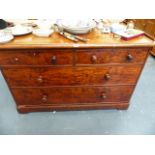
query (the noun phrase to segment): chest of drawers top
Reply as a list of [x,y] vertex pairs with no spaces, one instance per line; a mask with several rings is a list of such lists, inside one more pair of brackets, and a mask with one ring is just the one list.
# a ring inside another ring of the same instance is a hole
[[81,42],[80,41],[76,43],[68,39],[67,39],[60,35],[56,32],[53,33],[52,36],[47,38],[37,37],[33,35],[29,35],[17,37],[12,41],[6,44],[0,45],[0,49],[29,49],[48,48],[66,48],[70,49],[89,48],[95,48],[114,47],[133,47],[151,46],[151,48],[154,44],[153,40],[146,36],[145,35],[128,41],[123,41],[125,40],[115,38],[113,34],[104,34],[99,31],[100,30],[95,29],[94,30],[87,34],[81,36],[84,38],[88,39],[89,40],[85,43]]

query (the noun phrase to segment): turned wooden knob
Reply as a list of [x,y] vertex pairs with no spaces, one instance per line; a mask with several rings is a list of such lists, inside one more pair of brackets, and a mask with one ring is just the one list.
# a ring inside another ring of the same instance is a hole
[[42,102],[45,102],[43,103],[47,102],[48,98],[47,95],[43,95],[42,98]]
[[105,93],[102,93],[101,95],[101,99],[106,99],[107,97]]
[[97,61],[97,56],[95,55],[94,54],[91,58],[92,63],[94,63],[94,65]]
[[55,65],[57,61],[57,57],[56,56],[52,56],[51,62],[54,66]]
[[108,74],[105,74],[104,78],[105,80],[109,80],[111,78],[110,74],[106,73]]
[[18,59],[20,58],[16,57],[15,56],[14,61],[18,62],[20,60]]
[[39,76],[37,79],[38,82],[41,83],[43,82],[43,80],[42,76]]
[[33,52],[33,56],[36,56],[37,55],[36,52]]
[[130,54],[127,55],[127,60],[129,61],[133,60],[133,56]]

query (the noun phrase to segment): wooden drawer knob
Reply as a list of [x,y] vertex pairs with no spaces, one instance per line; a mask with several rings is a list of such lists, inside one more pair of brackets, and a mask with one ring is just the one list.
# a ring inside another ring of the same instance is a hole
[[51,62],[54,66],[55,65],[57,61],[57,57],[56,56],[52,56]]
[[105,80],[109,80],[111,78],[110,74],[106,73],[108,74],[105,74],[104,78]]
[[37,79],[38,82],[41,83],[43,82],[43,80],[42,76],[39,76]]
[[101,99],[103,99],[103,100],[107,98],[107,95],[104,93],[101,94]]
[[134,60],[133,59],[133,56],[130,54],[127,55],[127,60],[130,61]]
[[91,60],[93,64],[97,63],[97,56],[95,55],[94,54],[91,58]]
[[15,62],[18,62],[19,60],[18,56],[17,58],[16,56],[14,59]]
[[33,56],[36,56],[38,54],[35,52],[33,52]]
[[44,103],[48,101],[48,99],[47,95],[43,95],[42,98],[42,102]]

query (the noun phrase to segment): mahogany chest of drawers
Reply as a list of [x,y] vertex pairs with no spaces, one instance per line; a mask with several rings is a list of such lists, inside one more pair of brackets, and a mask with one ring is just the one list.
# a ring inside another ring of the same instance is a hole
[[0,45],[0,68],[13,96],[17,106],[18,111],[22,113],[40,111],[62,110],[107,109],[111,108],[118,109],[127,109],[129,105],[129,102],[141,73],[149,52],[152,48],[152,40],[145,36],[131,41],[121,41],[116,40],[110,35],[105,35],[93,30],[93,32],[84,36],[90,40],[86,43],[74,43],[55,33],[53,34],[51,38],[38,38],[32,35],[25,36],[14,39],[12,42],[4,45]]
[[134,48],[113,48],[81,49],[32,49],[0,50],[0,64],[2,72],[8,84],[16,102],[19,112],[42,111],[49,110],[60,110],[83,109],[94,109],[111,108],[124,109],[128,108],[130,99],[142,70],[150,48]]

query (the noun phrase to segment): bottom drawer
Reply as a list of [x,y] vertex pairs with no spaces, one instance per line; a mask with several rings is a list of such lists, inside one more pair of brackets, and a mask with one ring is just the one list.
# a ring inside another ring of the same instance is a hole
[[89,104],[98,103],[103,103],[118,102],[128,102],[131,96],[134,86],[119,86],[115,87],[62,87],[42,88],[35,88],[31,89],[25,88],[16,88],[12,89],[12,92],[17,103],[17,105],[63,105],[80,104],[84,104],[91,103]]

